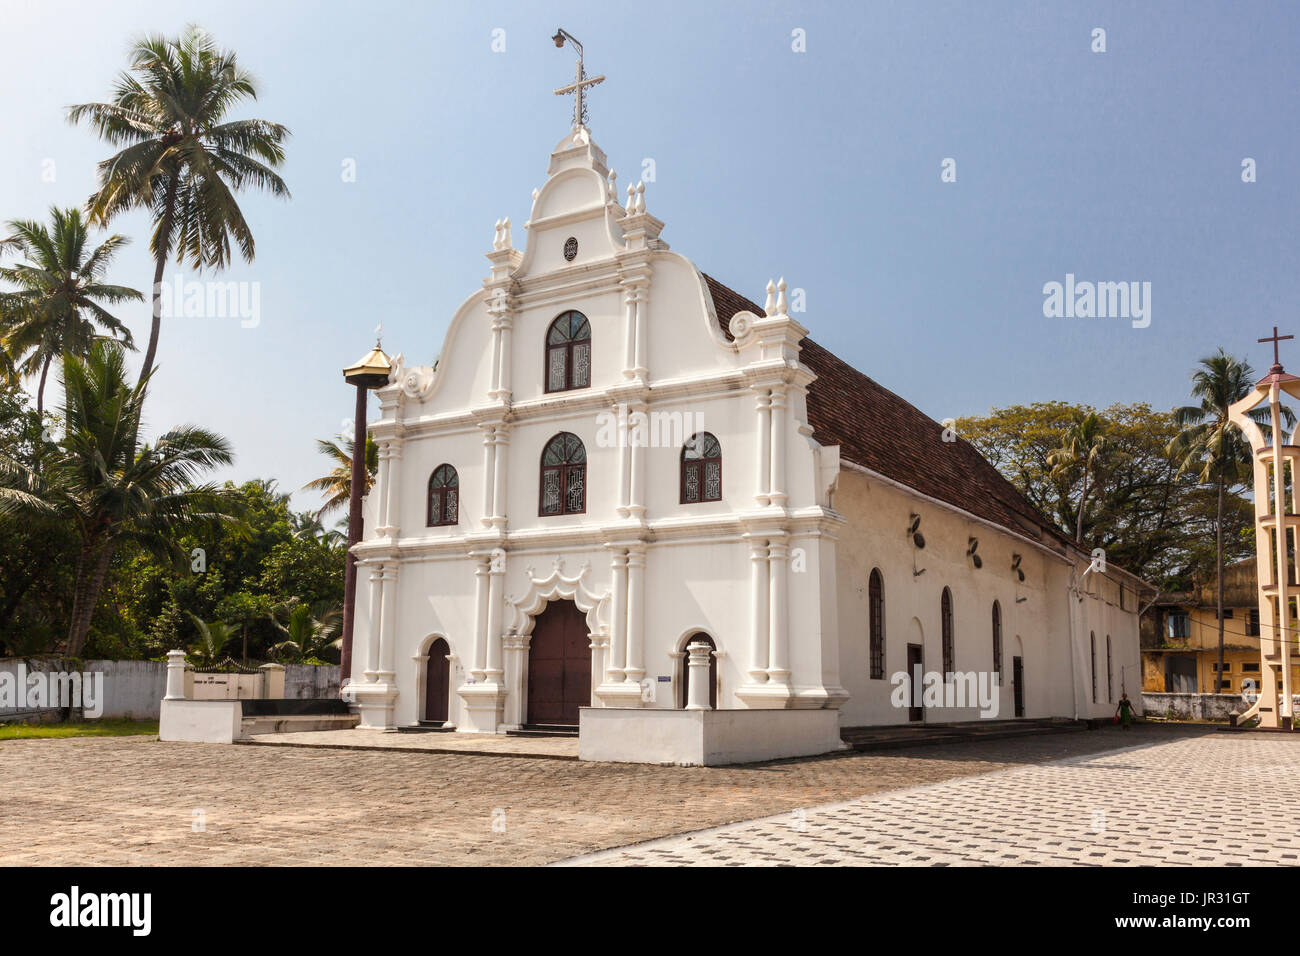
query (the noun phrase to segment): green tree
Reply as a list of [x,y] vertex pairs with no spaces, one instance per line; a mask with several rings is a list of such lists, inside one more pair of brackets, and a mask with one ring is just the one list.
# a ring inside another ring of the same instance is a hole
[[194,484],[205,472],[233,461],[227,440],[208,431],[190,426],[174,428],[161,436],[155,445],[140,445],[138,432],[148,379],[133,387],[127,381],[123,349],[117,343],[98,341],[83,360],[66,354],[63,360],[65,434],[42,459],[44,467],[38,470],[0,451],[0,515],[17,514],[66,519],[78,538],[73,600],[63,653],[80,656],[113,554],[119,545],[128,542],[179,564],[188,559],[176,542],[187,529],[228,520],[236,504],[212,484]]
[[277,656],[303,661],[322,660],[341,646],[341,638],[338,633],[341,625],[341,609],[331,609],[318,619],[309,605],[295,601],[276,607],[273,622],[284,638],[271,648]]
[[161,284],[166,263],[174,251],[178,263],[188,262],[195,268],[224,268],[230,263],[232,238],[246,262],[254,260],[255,240],[234,195],[249,187],[261,188],[287,199],[289,190],[275,170],[284,162],[283,145],[290,133],[284,126],[259,119],[228,120],[229,112],[243,100],[257,98],[256,80],[238,64],[234,51],[219,50],[205,30],[192,26],[176,39],[153,34],[137,42],[131,52],[130,66],[119,77],[110,102],[76,105],[68,112],[71,123],[85,120],[103,141],[121,150],[99,164],[99,185],[87,204],[93,219],[103,223],[128,210],[148,209],[154,225],[150,248],[154,262],[151,332],[140,375],[141,383],[149,377],[155,361],[161,322]]
[[1074,538],[1080,545],[1083,541],[1083,527],[1089,496],[1091,492],[1090,481],[1095,475],[1100,460],[1106,448],[1105,422],[1096,412],[1090,411],[1079,416],[1062,436],[1061,445],[1049,454],[1047,460],[1054,476],[1067,476],[1081,469],[1081,489]]
[[121,235],[113,235],[91,250],[87,227],[79,210],[50,207],[50,226],[33,221],[12,221],[6,224],[13,234],[0,241],[0,253],[10,250],[31,260],[0,269],[0,280],[17,289],[0,295],[0,342],[14,371],[25,376],[38,375],[36,414],[42,416],[47,375],[54,360],[65,352],[84,356],[92,342],[101,337],[100,329],[131,347],[130,331],[104,307],[144,299],[140,291],[104,282],[105,273],[117,252],[130,241]]
[[[1215,354],[1201,360],[1200,367],[1193,373],[1191,395],[1197,404],[1176,408],[1173,415],[1181,430],[1169,445],[1169,452],[1178,460],[1180,473],[1195,473],[1202,483],[1213,487],[1216,495],[1215,558],[1218,653],[1218,674],[1222,675],[1224,663],[1224,502],[1229,490],[1246,482],[1251,475],[1252,453],[1247,439],[1228,417],[1229,407],[1254,388],[1253,371],[1249,364],[1230,355],[1220,348]],[[1289,427],[1295,420],[1288,408],[1284,414]],[[1262,411],[1257,414],[1263,424]]]
[[206,622],[194,615],[190,615],[196,629],[199,640],[189,651],[198,658],[202,666],[212,667],[222,660],[225,647],[234,636],[234,627],[222,621]]
[[[318,521],[331,512],[339,509],[346,510],[350,501],[352,459],[355,439],[345,437],[339,441],[317,440],[317,446],[319,451],[334,463],[334,467],[325,475],[308,483],[302,490],[318,492],[326,497],[325,504],[314,514]],[[365,445],[366,491],[372,485],[378,468],[378,449],[371,435],[367,433]]]

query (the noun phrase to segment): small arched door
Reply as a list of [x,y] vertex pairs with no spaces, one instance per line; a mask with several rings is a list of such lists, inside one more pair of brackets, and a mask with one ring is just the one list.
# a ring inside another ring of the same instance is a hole
[[449,719],[449,646],[445,640],[438,638],[429,647],[426,665],[424,721],[443,723]]
[[712,649],[709,656],[709,668],[708,672],[709,692],[708,696],[710,709],[717,709],[717,668],[716,645],[712,638],[705,633],[701,632],[692,635],[682,644],[681,672],[678,684],[680,689],[677,707],[684,710],[689,700],[689,682],[690,678],[689,653],[685,648],[694,643],[705,643]]

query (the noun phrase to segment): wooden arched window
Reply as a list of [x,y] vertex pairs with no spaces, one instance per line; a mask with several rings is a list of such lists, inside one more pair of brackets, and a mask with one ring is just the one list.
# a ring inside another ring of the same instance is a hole
[[709,709],[717,709],[717,667],[716,644],[708,634],[701,632],[693,635],[683,643],[680,670],[678,709],[684,709],[689,701],[689,682],[690,678],[689,657],[686,647],[694,643],[704,643],[712,648],[709,657],[708,679],[709,683]]
[[427,525],[432,527],[454,525],[458,524],[459,500],[459,484],[457,471],[449,464],[442,464],[435,469],[431,475],[428,488]]
[[1003,673],[1002,622],[1002,616],[999,602],[995,600],[992,606],[993,667],[993,671],[1000,679]]
[[1097,658],[1096,649],[1095,632],[1090,632],[1091,675],[1092,702],[1097,704]]
[[580,439],[571,433],[563,432],[556,435],[546,444],[541,458],[539,515],[573,514],[585,512],[586,484],[586,458],[585,447]]
[[720,501],[722,497],[721,482],[721,469],[722,461],[720,445],[715,436],[706,431],[694,435],[686,441],[681,452],[680,473],[680,503],[690,503]]
[[581,312],[567,311],[554,320],[548,330],[546,342],[545,369],[546,392],[554,392],[590,386],[591,358],[591,334],[589,322]]
[[942,664],[945,680],[955,671],[955,658],[952,597],[949,588],[945,587],[942,592],[941,599],[941,640]]
[[873,569],[869,578],[869,629],[870,673],[871,679],[884,679],[884,608],[883,579],[879,569]]

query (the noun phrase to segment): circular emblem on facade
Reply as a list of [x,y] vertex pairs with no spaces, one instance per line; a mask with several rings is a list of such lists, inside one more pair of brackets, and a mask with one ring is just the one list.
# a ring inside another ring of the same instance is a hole
[[563,252],[564,257],[566,261],[573,261],[576,257],[578,250],[578,240],[574,237],[569,237],[565,242]]

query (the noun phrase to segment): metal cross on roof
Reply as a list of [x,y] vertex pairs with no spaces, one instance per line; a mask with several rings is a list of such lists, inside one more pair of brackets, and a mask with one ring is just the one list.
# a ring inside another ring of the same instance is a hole
[[557,28],[557,32],[552,38],[558,48],[563,48],[566,40],[572,44],[578,53],[575,82],[567,86],[554,90],[555,95],[575,94],[573,129],[585,128],[588,118],[585,94],[585,89],[605,81],[604,75],[588,78],[585,73],[582,46],[579,41],[562,28]]
[[1281,363],[1279,358],[1278,345],[1279,341],[1294,339],[1294,335],[1278,335],[1278,326],[1273,326],[1273,336],[1259,339],[1258,343],[1272,342],[1274,350],[1274,365],[1280,367]]

